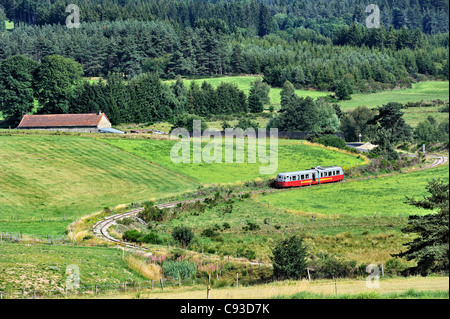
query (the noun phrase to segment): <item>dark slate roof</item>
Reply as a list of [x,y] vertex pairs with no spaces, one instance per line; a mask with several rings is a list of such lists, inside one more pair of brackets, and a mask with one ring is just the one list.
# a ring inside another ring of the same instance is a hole
[[91,113],[89,114],[62,114],[40,115],[25,115],[17,128],[34,128],[57,127],[97,127],[100,121],[105,114],[103,113],[100,114],[96,113]]

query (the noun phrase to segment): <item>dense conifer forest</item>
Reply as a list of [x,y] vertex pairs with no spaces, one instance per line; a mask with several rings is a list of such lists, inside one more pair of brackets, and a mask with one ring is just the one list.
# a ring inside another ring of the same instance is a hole
[[[410,87],[412,83],[429,79],[448,79],[448,1],[400,1],[384,0],[374,1],[380,8],[381,28],[366,28],[366,2],[356,0],[334,1],[290,0],[264,1],[164,0],[154,1],[132,0],[91,0],[81,1],[43,0],[0,0],[0,74],[5,75],[0,81],[0,88],[5,92],[0,100],[0,106],[4,115],[16,122],[36,105],[33,98],[39,102],[39,112],[46,113],[82,112],[108,110],[113,123],[169,120],[177,114],[188,112],[200,115],[245,113],[261,111],[255,96],[249,97],[233,85],[221,85],[217,90],[205,84],[186,88],[180,80],[170,86],[161,83],[161,79],[242,74],[260,74],[268,85],[281,88],[287,81],[297,89],[311,89],[335,92],[338,98],[346,99],[351,93]],[[81,28],[68,29],[65,23],[69,14],[65,9],[70,2],[80,7]],[[44,68],[55,68],[65,85],[61,87],[45,79],[46,74],[55,74]],[[26,79],[18,89],[6,77],[15,72],[16,76]],[[103,77],[105,82],[83,82],[83,77]],[[5,31],[5,20],[14,21],[14,29]],[[219,104],[225,99],[232,102],[232,106]],[[15,103],[14,110],[10,110],[11,100]]]

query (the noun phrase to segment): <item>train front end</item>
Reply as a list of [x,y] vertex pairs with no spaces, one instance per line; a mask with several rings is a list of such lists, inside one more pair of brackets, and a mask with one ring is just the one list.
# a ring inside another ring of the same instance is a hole
[[275,184],[276,188],[281,188],[288,187],[287,175],[282,173],[280,174],[278,174],[276,180],[275,179]]

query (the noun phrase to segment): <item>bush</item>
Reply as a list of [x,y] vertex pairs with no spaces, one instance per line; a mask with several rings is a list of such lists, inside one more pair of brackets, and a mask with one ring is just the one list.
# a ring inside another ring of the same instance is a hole
[[167,261],[163,263],[162,268],[165,276],[169,276],[173,278],[189,279],[195,276],[197,272],[197,268],[194,262],[187,261],[183,260],[184,261]]
[[159,209],[157,206],[153,206],[153,203],[147,203],[143,211],[138,214],[138,217],[142,219],[147,222],[153,221],[157,222],[161,222],[167,220],[168,216],[168,211]]
[[325,254],[317,254],[309,263],[309,267],[314,269],[314,276],[317,278],[324,278],[329,279],[338,278],[353,277],[360,272],[365,273],[365,265],[361,266],[361,269],[358,270],[356,262],[352,261],[347,261],[339,258],[333,255]]
[[211,238],[217,237],[219,235],[217,231],[215,229],[211,228],[208,228],[204,230],[201,234],[201,236]]
[[175,227],[172,233],[172,236],[174,240],[180,243],[183,248],[187,248],[187,247],[194,237],[192,230],[188,228],[183,226],[178,226],[180,227]]
[[325,146],[333,147],[341,149],[344,149],[346,146],[346,142],[342,139],[335,135],[324,135],[314,140],[315,143],[317,143],[321,144]]
[[138,230],[134,229],[132,230],[128,230],[123,233],[122,238],[124,241],[131,242],[139,242],[139,238],[141,237],[141,233]]
[[165,244],[166,240],[163,238],[158,234],[154,232],[150,232],[150,233],[144,235],[137,239],[141,242],[152,244]]
[[261,229],[259,228],[261,227],[257,224],[250,221],[247,221],[247,225],[242,227],[243,230],[246,231],[253,231]]
[[293,236],[285,240],[279,241],[272,250],[273,255],[271,258],[273,266],[273,274],[275,278],[282,279],[299,279],[306,271],[306,254],[307,256],[306,248],[304,247],[302,238]]
[[236,251],[238,257],[243,257],[249,259],[249,260],[256,259],[256,253],[254,250],[250,249],[248,249],[240,247],[240,248],[237,249],[237,253]]

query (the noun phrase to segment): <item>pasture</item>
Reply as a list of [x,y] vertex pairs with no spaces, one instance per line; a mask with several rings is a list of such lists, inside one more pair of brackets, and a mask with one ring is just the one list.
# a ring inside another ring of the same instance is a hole
[[402,89],[383,91],[375,93],[365,94],[353,94],[351,100],[347,101],[342,101],[338,103],[343,111],[351,110],[359,106],[365,106],[369,108],[373,108],[379,106],[384,105],[390,102],[397,102],[403,104],[410,102],[415,102],[437,100],[449,100],[449,81],[426,81],[424,82],[414,83],[410,89]]
[[122,250],[100,247],[71,246],[55,245],[29,245],[7,244],[3,243],[0,247],[0,290],[9,292],[9,289],[16,289],[20,288],[41,290],[52,289],[64,289],[66,277],[66,269],[68,265],[78,265],[80,272],[80,282],[81,286],[98,284],[101,285],[122,283],[126,281],[140,281],[144,279],[128,267],[126,262],[122,260]]
[[[222,163],[206,163],[203,158],[201,163],[192,163],[193,159],[193,147],[190,148],[191,156],[191,163],[181,163],[177,164],[173,163],[170,157],[171,148],[177,143],[176,141],[158,140],[140,140],[118,139],[107,138],[103,141],[149,161],[153,162],[172,171],[188,176],[200,183],[205,184],[218,183],[222,184],[243,182],[251,180],[260,179],[266,180],[275,177],[278,172],[297,170],[303,168],[309,168],[313,166],[329,166],[338,164],[342,166],[351,167],[363,164],[365,159],[359,158],[353,154],[348,154],[318,146],[308,144],[302,141],[288,140],[278,140],[278,168],[275,173],[268,175],[260,174],[260,167],[268,167],[269,164],[261,164],[258,153],[256,163],[248,163],[248,146],[246,145],[245,150],[244,163],[236,163],[236,152],[234,152],[234,158],[233,163],[225,163],[225,146],[222,150]],[[269,140],[267,143],[267,153],[269,156]],[[207,144],[208,143],[203,143],[203,147]]]
[[405,196],[419,198],[427,194],[425,187],[430,180],[436,177],[448,182],[449,178],[449,165],[439,168],[415,172],[343,183],[319,185],[321,187],[306,187],[292,190],[292,191],[261,196],[257,199],[264,203],[269,203],[274,206],[289,210],[294,214],[315,213],[326,216],[378,216],[382,217],[409,214],[419,214],[428,213],[428,211],[404,204]]
[[[79,217],[101,210],[105,207],[114,207],[119,204],[128,204],[132,202],[154,199],[185,192],[196,187],[196,181],[151,163],[146,160],[94,139],[74,136],[42,135],[14,135],[0,137],[0,209],[0,231],[20,230],[24,233],[45,234],[64,234],[65,226]],[[50,221],[40,225],[41,216]],[[66,218],[65,222],[60,219]]]

